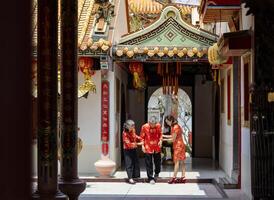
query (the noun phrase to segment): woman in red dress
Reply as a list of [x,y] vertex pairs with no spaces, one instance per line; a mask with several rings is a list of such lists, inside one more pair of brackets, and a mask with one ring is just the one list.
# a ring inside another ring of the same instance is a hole
[[140,178],[140,173],[139,162],[137,154],[137,145],[141,145],[143,143],[137,143],[137,140],[140,140],[140,138],[135,132],[135,125],[134,121],[130,120],[128,120],[124,123],[123,140],[123,145],[125,160],[125,164],[128,177],[130,185],[131,184],[135,184],[134,178]]
[[[173,177],[168,181],[169,184],[176,183],[184,183],[186,182],[185,175],[185,162],[184,162],[186,158],[185,151],[185,144],[182,137],[183,131],[182,129],[175,118],[171,115],[165,117],[164,123],[171,128],[171,135],[163,135],[164,140],[173,142],[173,151],[174,173]],[[182,174],[181,178],[177,179],[177,174],[179,169],[180,161],[182,164]]]

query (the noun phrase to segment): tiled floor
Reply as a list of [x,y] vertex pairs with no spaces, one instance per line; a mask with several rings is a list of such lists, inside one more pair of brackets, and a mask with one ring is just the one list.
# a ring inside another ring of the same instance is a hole
[[[218,166],[216,163],[209,159],[192,159],[192,162],[186,164],[186,177],[189,179],[208,179],[208,178],[217,180],[217,182],[220,177],[225,177],[226,175]],[[164,178],[167,177],[172,177],[173,173],[173,166],[172,164],[170,165],[163,165],[161,171],[160,176]],[[123,170],[119,170],[114,173],[112,178],[127,178],[126,170],[122,169]],[[146,177],[146,171],[144,162],[141,158],[140,163],[141,173],[141,177],[144,178]],[[98,174],[80,174],[80,177],[86,179],[98,178]],[[180,176],[180,172],[178,175]]]
[[99,183],[93,182],[91,183],[87,183],[87,188],[82,194],[79,199],[82,200],[91,200],[96,199],[103,200],[108,199],[112,200],[128,199],[132,200],[133,199],[159,200],[168,199],[205,199],[203,200],[212,199],[220,199],[249,200],[246,196],[238,190],[226,190],[227,197],[222,195],[213,184],[197,184],[193,183],[181,184],[175,184],[171,185],[166,183],[157,183],[154,185],[147,183],[137,183],[136,185],[132,185],[125,183]]

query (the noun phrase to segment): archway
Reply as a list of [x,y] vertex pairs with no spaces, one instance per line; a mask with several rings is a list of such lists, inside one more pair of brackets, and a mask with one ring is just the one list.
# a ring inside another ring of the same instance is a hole
[[148,119],[152,116],[156,116],[158,120],[162,125],[163,129],[163,133],[167,132],[167,131],[163,125],[163,121],[164,117],[170,114],[174,115],[178,120],[179,125],[183,128],[183,138],[186,144],[186,151],[187,157],[191,157],[192,153],[192,104],[191,100],[189,96],[183,89],[179,88],[178,93],[175,97],[175,95],[165,95],[164,96],[162,86],[155,91],[154,92],[149,99],[147,108],[148,110]]

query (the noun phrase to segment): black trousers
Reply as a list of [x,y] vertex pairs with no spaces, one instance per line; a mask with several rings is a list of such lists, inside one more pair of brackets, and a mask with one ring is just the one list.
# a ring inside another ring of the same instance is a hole
[[145,161],[147,173],[148,180],[151,181],[149,180],[154,180],[153,173],[153,162],[154,160],[155,170],[155,175],[158,176],[161,170],[161,154],[160,152],[158,153],[154,153],[150,154],[146,153],[145,156]]
[[125,166],[127,174],[129,179],[134,178],[140,178],[140,173],[139,160],[137,154],[137,149],[130,149],[128,150],[124,149],[125,162]]

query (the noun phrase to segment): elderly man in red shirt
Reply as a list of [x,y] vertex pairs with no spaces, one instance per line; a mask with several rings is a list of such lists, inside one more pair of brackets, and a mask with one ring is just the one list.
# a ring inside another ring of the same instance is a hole
[[[148,123],[144,124],[141,129],[140,137],[143,143],[142,145],[142,149],[145,154],[145,161],[148,179],[148,180],[151,184],[155,184],[155,179],[159,177],[159,174],[161,170],[161,156],[162,136],[161,126],[157,121],[157,120],[155,116],[154,116],[150,118]],[[155,174],[153,178],[153,161],[154,159],[155,169]]]

